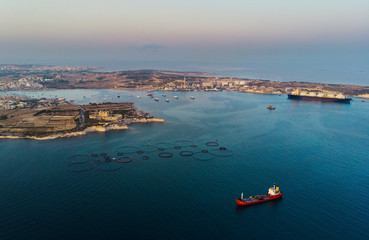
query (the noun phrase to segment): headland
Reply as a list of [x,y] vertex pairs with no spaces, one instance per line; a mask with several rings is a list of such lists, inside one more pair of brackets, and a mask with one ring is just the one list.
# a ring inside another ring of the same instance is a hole
[[156,90],[165,91],[220,91],[224,90],[245,92],[263,94],[288,94],[298,87],[302,91],[329,94],[340,94],[357,97],[369,97],[369,86],[348,85],[340,84],[332,84],[305,82],[284,82],[258,79],[223,77],[215,77],[214,74],[205,72],[186,72],[155,70],[140,70],[109,72],[98,72],[99,67],[54,66],[34,65],[16,65],[0,65],[0,91],[26,90],[28,91],[37,90],[60,89],[124,89],[154,91]]
[[164,119],[156,118],[136,109],[133,103],[123,102],[125,103],[104,103],[100,104],[92,103],[85,105],[78,105],[63,98],[51,99],[31,99],[9,96],[2,96],[0,99],[3,105],[5,104],[8,108],[0,110],[0,138],[8,138],[12,139],[19,138],[24,138],[40,140],[46,140],[65,137],[80,136],[92,132],[103,132],[111,130],[121,130],[128,129],[130,123],[136,123],[164,122]]

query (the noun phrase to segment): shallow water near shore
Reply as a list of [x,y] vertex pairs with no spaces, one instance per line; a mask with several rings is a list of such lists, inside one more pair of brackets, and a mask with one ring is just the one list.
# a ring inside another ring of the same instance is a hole
[[[356,99],[350,104],[344,104],[292,101],[284,95],[261,95],[233,92],[155,92],[159,102],[147,97],[145,91],[99,90],[60,90],[47,92],[32,92],[27,95],[42,97],[65,97],[81,104],[108,101],[125,101],[134,102],[138,109],[164,119],[166,123],[132,124],[129,130],[88,134],[84,136],[43,141],[19,139],[15,140],[0,140],[0,239],[202,239],[368,239],[369,209],[367,205],[369,197],[369,123],[369,103]],[[233,152],[232,157],[216,157],[206,162],[179,156],[178,150],[170,149],[173,154],[172,158],[159,158],[156,153],[150,153],[148,160],[137,159],[121,166],[120,170],[108,172],[93,170],[79,173],[68,171],[68,156],[76,154],[107,153],[114,154],[119,146],[159,145],[163,143],[174,143],[180,140],[188,140],[197,145],[199,150],[207,148],[206,142],[215,142]],[[235,200],[243,191],[245,196],[265,193],[273,183],[278,183],[284,194],[283,199],[245,208],[237,208]],[[272,111],[265,109],[270,103],[277,108]],[[173,99],[174,94],[178,96],[178,100]],[[171,99],[169,103],[165,102],[165,98]]]

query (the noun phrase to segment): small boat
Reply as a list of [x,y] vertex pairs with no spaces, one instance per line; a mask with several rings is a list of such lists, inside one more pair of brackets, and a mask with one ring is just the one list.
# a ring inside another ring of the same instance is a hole
[[164,97],[166,97],[166,95],[161,95]]
[[169,102],[169,99],[165,99],[166,102]]
[[175,96],[172,98],[177,99],[178,99],[178,96]]
[[120,95],[118,95],[117,98],[120,98]]
[[243,193],[241,193],[241,197],[240,197],[236,199],[237,205],[244,206],[256,204],[273,200],[277,199],[281,197],[282,197],[283,194],[284,193],[279,190],[279,186],[276,186],[274,183],[273,187],[269,188],[269,190],[267,194],[263,195],[257,195],[244,198],[243,195]]
[[141,98],[141,96],[137,96],[137,98]]
[[273,110],[276,108],[271,105],[270,105],[266,107],[268,108],[266,109]]
[[159,99],[158,98],[154,98],[154,101],[159,101]]
[[148,95],[149,97],[153,95],[151,93],[147,93],[147,97]]
[[194,96],[190,96],[190,99],[194,100],[196,98]]

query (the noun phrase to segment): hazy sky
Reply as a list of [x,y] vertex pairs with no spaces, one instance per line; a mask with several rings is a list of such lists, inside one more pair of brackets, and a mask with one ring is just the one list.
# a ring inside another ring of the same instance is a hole
[[369,44],[369,0],[363,0],[166,0],[31,0],[0,0],[0,62],[14,61],[35,58],[55,59],[62,58],[87,57],[118,58],[123,55],[127,58],[141,59],[147,56],[154,57],[161,53],[169,57],[173,55],[206,55],[215,49],[230,56],[257,49],[261,50],[267,48],[297,46],[310,46],[333,45],[337,47],[364,46]]

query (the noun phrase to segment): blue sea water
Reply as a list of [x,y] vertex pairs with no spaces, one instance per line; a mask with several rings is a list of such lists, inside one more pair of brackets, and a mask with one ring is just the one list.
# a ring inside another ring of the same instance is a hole
[[[368,239],[369,207],[369,135],[369,103],[356,99],[350,104],[328,104],[287,100],[286,96],[249,94],[236,92],[156,92],[160,102],[155,102],[140,91],[90,90],[62,90],[28,94],[35,96],[58,96],[74,99],[79,103],[110,101],[132,101],[140,109],[167,120],[164,124],[133,124],[129,130],[89,134],[85,136],[44,141],[24,140],[0,140],[0,239],[268,239]],[[232,157],[217,157],[208,161],[198,161],[192,158],[178,156],[178,150],[167,150],[174,153],[173,158],[159,158],[156,153],[149,153],[150,160],[137,159],[120,167],[119,171],[103,172],[95,170],[80,173],[69,172],[67,158],[73,154],[112,153],[120,146],[140,146],[148,144],[172,143],[179,140],[189,140],[198,145],[198,150],[209,148],[204,143],[214,141],[234,152]],[[244,208],[237,208],[235,200],[243,191],[246,196],[265,193],[273,183],[277,183],[284,192],[284,199]],[[271,103],[277,109],[271,112],[265,108]],[[165,103],[162,94],[166,94],[171,102]],[[179,96],[178,100],[173,99],[174,94]],[[194,96],[196,100],[190,100],[188,96]]]
[[[342,48],[330,46],[299,48],[296,49],[288,47],[284,49],[276,48],[254,50],[246,54],[242,50],[233,52],[223,51],[216,49],[199,53],[196,52],[195,56],[187,56],[188,49],[180,54],[176,54],[167,49],[167,54],[161,52],[141,53],[145,55],[139,57],[135,54],[131,56],[123,54],[115,58],[107,57],[103,54],[100,56],[87,58],[47,59],[33,58],[35,59],[18,59],[12,60],[16,63],[67,65],[94,66],[100,66],[103,68],[98,71],[115,71],[145,69],[150,69],[180,71],[193,71],[213,73],[213,76],[258,79],[287,82],[294,81],[342,84],[364,85],[369,86],[369,50],[366,43],[365,47],[353,46]],[[9,59],[5,62],[0,58],[0,62],[9,63]],[[188,51],[193,54],[193,50]]]

